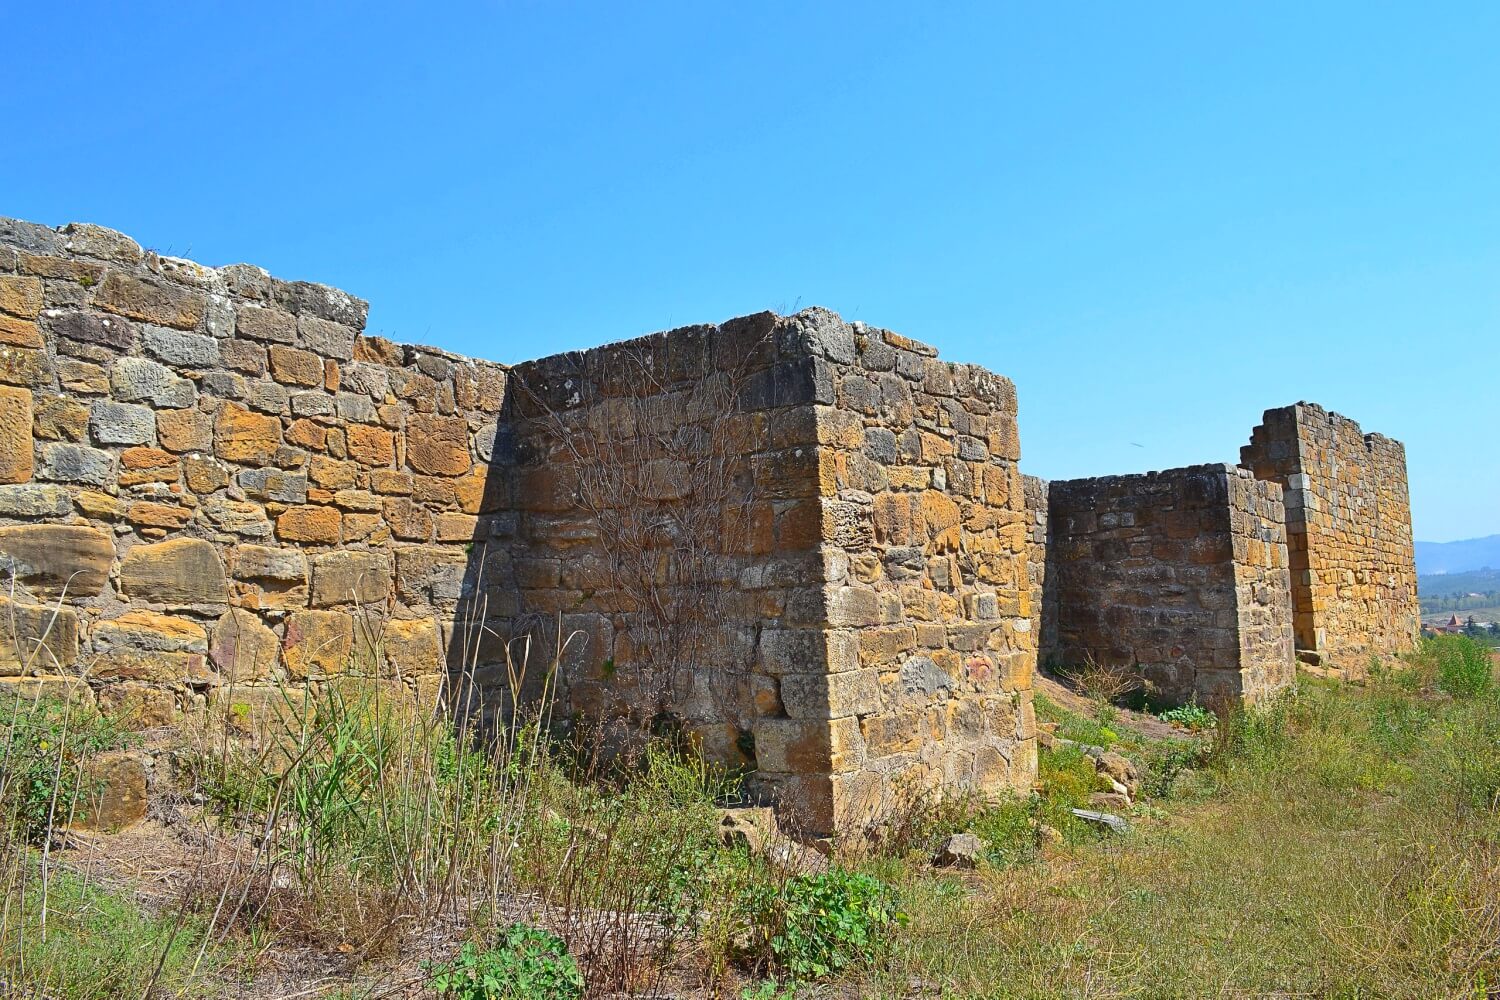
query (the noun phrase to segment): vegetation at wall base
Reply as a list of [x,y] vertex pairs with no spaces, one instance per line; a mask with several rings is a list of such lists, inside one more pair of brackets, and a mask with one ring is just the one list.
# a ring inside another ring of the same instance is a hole
[[[277,976],[285,955],[304,955],[330,996],[367,997],[400,987],[446,998],[577,997],[615,994],[786,997],[831,993],[904,998],[916,987],[949,997],[1195,997],[1217,992],[1331,996],[1482,996],[1500,977],[1500,690],[1463,637],[1426,641],[1410,658],[1382,664],[1363,685],[1305,677],[1296,693],[1250,710],[1223,712],[1211,728],[1163,739],[1135,730],[1127,712],[1101,723],[1097,704],[1081,714],[1039,697],[1038,717],[1053,735],[1033,793],[998,801],[917,799],[888,818],[875,842],[837,844],[832,859],[788,865],[775,850],[721,844],[718,805],[734,795],[735,782],[654,742],[613,768],[584,768],[521,715],[490,743],[440,717],[395,711],[375,684],[328,692],[293,736],[231,751],[210,718],[171,749],[180,800],[206,853],[179,871],[173,893],[141,894],[80,852],[58,823],[37,830],[25,797],[7,800],[0,935],[0,978],[63,1000],[118,996],[238,997]],[[1128,834],[1109,833],[1073,814],[1109,785],[1096,766],[1100,746],[1128,756],[1139,774]],[[974,870],[933,867],[937,849],[955,833],[973,833],[982,847]],[[43,733],[62,706],[43,702],[9,722],[12,733]],[[80,725],[97,746],[116,746],[117,735]],[[55,751],[50,740],[25,738],[20,745]],[[192,864],[217,873],[194,883]]]

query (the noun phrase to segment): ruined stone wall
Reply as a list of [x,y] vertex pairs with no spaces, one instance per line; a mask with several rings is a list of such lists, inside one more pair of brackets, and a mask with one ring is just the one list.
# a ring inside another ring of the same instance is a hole
[[1203,702],[1227,695],[1253,701],[1293,682],[1293,665],[1284,509],[1280,488],[1231,465],[1206,465],[1138,475],[1051,482],[1049,492],[1050,541],[1047,580],[1057,591],[1056,662],[1072,665],[1094,663],[1138,669],[1166,700]]
[[[470,604],[464,617],[491,621],[484,634],[531,638],[541,667],[565,639],[559,688],[562,712],[591,724],[617,722],[642,733],[669,723],[686,731],[708,758],[736,767],[760,768],[767,782],[825,762],[777,745],[773,721],[808,711],[815,693],[802,684],[782,697],[781,676],[822,675],[823,650],[803,633],[823,622],[815,403],[828,391],[815,374],[816,359],[786,335],[796,321],[760,314],[714,326],[698,326],[522,364],[513,369],[513,409],[490,475],[501,544],[472,592],[487,605]],[[507,684],[500,650],[479,644],[476,667],[480,690],[495,691]]]
[[1363,673],[1372,654],[1389,655],[1412,648],[1419,631],[1419,613],[1404,449],[1400,443],[1377,434],[1364,434],[1357,423],[1314,404],[1302,403],[1268,411],[1242,451],[1242,462],[1258,476],[1281,484],[1285,489],[1297,649],[1309,659],[1355,674]]
[[362,335],[367,304],[327,286],[279,280],[248,264],[213,269],[147,252],[122,234],[82,224],[57,229],[0,219],[0,529],[0,560],[13,580],[0,681],[20,691],[75,689],[142,726],[162,726],[209,704],[238,706],[231,717],[248,723],[265,705],[283,703],[272,682],[320,682],[353,667],[397,679],[390,691],[433,699],[442,685],[442,652],[483,503],[487,454],[505,392],[505,368]]
[[1057,641],[1056,630],[1058,614],[1055,580],[1049,585],[1048,572],[1049,514],[1049,482],[1032,476],[1022,476],[1023,489],[1028,528],[1027,563],[1029,592],[1031,605],[1032,632],[1035,638],[1038,663],[1045,666],[1055,650]]
[[[810,832],[829,833],[870,822],[907,796],[944,788],[992,792],[1030,782],[1035,766],[1030,695],[1031,644],[1013,387],[975,367],[939,363],[931,349],[888,332],[850,324],[822,309],[790,317],[754,316],[520,365],[513,372],[512,458],[491,470],[491,482],[517,514],[505,565],[519,585],[516,614],[485,632],[535,635],[555,647],[557,630],[543,619],[561,612],[562,634],[588,637],[564,656],[562,702],[577,717],[594,721],[668,714],[714,759],[753,770],[752,784],[776,800],[784,819]],[[643,609],[639,550],[621,541],[641,536],[661,589],[693,592],[670,603],[693,611],[687,631],[666,636],[677,658],[662,652],[663,632]],[[491,657],[481,657],[480,688],[491,691],[502,683]],[[641,533],[642,514],[665,531]]]
[[832,790],[835,815],[874,815],[933,791],[986,793],[1029,786],[1037,766],[1032,686],[1035,651],[1026,563],[1028,532],[1019,461],[1016,396],[1012,382],[976,366],[941,362],[932,348],[876,328],[830,323],[821,338],[830,363],[835,406],[818,410],[826,576],[829,710],[839,771]]

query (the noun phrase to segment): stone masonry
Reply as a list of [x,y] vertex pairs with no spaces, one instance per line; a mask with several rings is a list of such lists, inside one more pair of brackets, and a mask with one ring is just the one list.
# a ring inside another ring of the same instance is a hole
[[1294,674],[1286,537],[1281,488],[1232,465],[1207,465],[1146,474],[1050,483],[1048,521],[1052,531],[1047,573],[1055,592],[1055,644],[1047,650],[1059,663],[1121,666],[1139,671],[1161,699],[1210,703],[1225,698],[1253,702],[1290,684]]
[[[1269,412],[1246,455],[1257,477],[1224,465],[1051,486],[1020,476],[1015,386],[978,367],[942,362],[930,346],[817,309],[693,327],[509,367],[365,335],[366,303],[328,286],[279,280],[248,264],[212,268],[146,251],[126,236],[91,225],[45,226],[0,218],[0,567],[7,575],[0,689],[81,697],[142,727],[162,727],[214,710],[253,737],[351,674],[371,676],[391,698],[492,719],[542,684],[555,658],[558,722],[605,735],[674,732],[711,759],[739,768],[791,826],[818,836],[861,829],[918,796],[1029,788],[1037,766],[1031,680],[1038,653],[1140,662],[1174,698],[1226,691],[1252,700],[1289,681],[1293,597],[1299,643],[1341,660],[1363,647],[1396,651],[1416,628],[1401,446],[1308,406]],[[509,690],[519,661],[529,690]]]
[[1280,483],[1285,491],[1296,641],[1300,657],[1356,675],[1364,674],[1371,656],[1385,656],[1410,648],[1419,634],[1420,620],[1404,447],[1398,442],[1378,434],[1364,434],[1356,422],[1314,404],[1302,403],[1266,411],[1240,458],[1258,476]]

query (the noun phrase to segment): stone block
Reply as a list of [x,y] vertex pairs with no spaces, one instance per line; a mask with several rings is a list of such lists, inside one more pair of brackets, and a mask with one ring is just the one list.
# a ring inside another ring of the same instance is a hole
[[458,476],[468,473],[473,465],[469,447],[468,424],[463,418],[417,413],[411,417],[407,431],[407,463],[416,471],[432,475]]
[[[33,418],[32,434],[37,440],[83,442],[87,436],[89,408],[86,404],[64,396],[36,395],[32,401],[34,413]],[[0,432],[10,424],[0,425]]]
[[281,424],[277,418],[255,413],[232,402],[224,402],[219,407],[214,426],[215,452],[219,458],[244,464],[267,465],[272,463],[281,444]]
[[53,698],[84,706],[92,706],[96,703],[93,691],[82,677],[42,674],[23,676],[0,676],[0,703],[13,703],[17,700],[24,701],[34,701],[44,698]]
[[349,614],[341,611],[299,611],[288,617],[283,644],[283,659],[289,674],[296,679],[318,678],[343,673],[349,664],[354,644],[353,620]]
[[361,464],[370,467],[385,467],[391,465],[395,459],[394,434],[382,428],[356,424],[352,424],[346,428],[349,456]]
[[396,552],[397,567],[396,574],[397,592],[401,599],[416,606],[442,606],[455,604],[462,595],[469,558],[460,547],[411,546],[398,548]]
[[283,541],[335,545],[341,541],[341,515],[336,507],[317,505],[303,505],[289,508],[276,518],[276,536]]
[[213,422],[209,414],[193,409],[161,410],[156,413],[157,439],[162,448],[175,453],[202,452],[213,452]]
[[382,644],[391,667],[404,676],[433,675],[442,669],[441,653],[436,622],[430,618],[389,620],[385,623],[382,636]]
[[91,638],[95,651],[100,653],[133,652],[173,652],[204,653],[208,652],[208,636],[203,627],[194,622],[181,617],[144,610],[132,610],[116,618],[99,622],[93,626]]
[[207,298],[202,293],[186,289],[153,279],[147,279],[117,271],[109,271],[94,293],[94,302],[99,308],[136,320],[184,330],[194,330],[203,319],[207,308]]
[[44,342],[35,322],[0,313],[0,344],[35,350],[40,349],[44,346]]
[[155,442],[155,416],[148,407],[133,404],[104,401],[97,401],[91,404],[89,423],[91,435],[96,443],[132,445],[151,444]]
[[79,599],[97,596],[104,589],[115,554],[114,542],[106,533],[84,525],[35,524],[0,527],[0,572],[12,577],[33,594],[50,599],[66,596]]
[[228,596],[228,586],[223,565],[214,546],[208,542],[197,539],[176,539],[155,544],[139,545],[131,549],[121,562],[119,579],[122,592],[127,596],[169,606],[184,606],[225,603]]
[[81,790],[70,827],[98,831],[116,831],[144,820],[147,810],[149,757],[142,751],[107,751],[96,755],[88,761],[83,770]]
[[27,276],[7,275],[0,275],[0,311],[20,318],[34,320],[40,315],[43,303],[43,283],[39,278]]
[[172,691],[155,684],[126,680],[103,685],[96,695],[101,712],[116,722],[132,730],[164,728],[175,724],[178,718],[176,700]]
[[148,403],[156,407],[171,408],[184,408],[194,405],[197,391],[191,380],[178,376],[157,362],[145,358],[125,357],[115,361],[110,367],[110,383],[112,395],[119,401]]
[[166,364],[180,368],[202,369],[217,366],[220,362],[219,340],[213,337],[155,326],[148,325],[143,328],[143,344],[147,353]]
[[286,346],[272,345],[269,349],[269,361],[271,376],[280,384],[310,387],[322,386],[324,379],[323,360],[313,353]]
[[252,303],[240,304],[236,311],[236,335],[254,340],[289,344],[294,342],[296,337],[296,318],[283,310],[265,307]]
[[33,427],[32,394],[28,389],[0,386],[0,484],[24,483],[31,479],[34,469],[32,438]]
[[327,607],[350,604],[369,605],[383,604],[390,595],[392,576],[390,557],[385,552],[371,551],[339,551],[318,556],[312,562],[312,602],[315,607]]
[[[247,501],[235,501],[222,496],[212,496],[202,502],[200,510],[203,518],[218,530],[250,538],[264,539],[269,537],[273,530],[265,509],[261,504]],[[226,474],[218,485],[228,484]],[[194,478],[191,470],[188,479],[190,486]]]
[[209,658],[224,680],[234,683],[266,679],[273,675],[280,657],[281,642],[274,632],[262,622],[259,616],[248,610],[233,607],[214,624],[208,647]]
[[122,317],[99,313],[69,310],[49,310],[45,318],[46,327],[54,336],[82,344],[95,345],[123,355],[133,350],[138,338],[137,326]]
[[68,491],[61,486],[42,484],[0,485],[0,516],[16,518],[45,517],[61,517],[72,511],[72,499]]
[[881,691],[877,670],[856,670],[832,674],[788,674],[781,678],[780,692],[786,715],[793,718],[812,719],[835,719],[858,715],[866,715],[879,711],[881,707]]
[[77,663],[79,649],[79,623],[76,611],[60,604],[46,605],[30,604],[0,596],[0,675],[10,676],[34,672],[56,673]]

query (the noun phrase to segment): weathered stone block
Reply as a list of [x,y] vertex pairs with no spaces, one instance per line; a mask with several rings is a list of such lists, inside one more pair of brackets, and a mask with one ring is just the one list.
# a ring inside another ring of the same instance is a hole
[[264,307],[250,302],[239,306],[236,312],[236,331],[239,336],[256,340],[290,344],[296,339],[296,317],[279,309]]
[[53,673],[71,667],[77,662],[79,650],[79,623],[76,611],[60,604],[34,605],[0,596],[0,675],[10,676],[34,672]]
[[0,386],[0,483],[7,484],[23,483],[31,479],[34,468],[32,440],[33,417],[31,392],[26,389]]
[[101,753],[89,760],[84,768],[83,792],[75,806],[75,812],[70,826],[81,829],[108,831],[123,829],[144,819],[147,811],[148,772],[149,758],[144,752],[126,750]]
[[124,357],[115,361],[110,369],[110,385],[113,396],[118,400],[129,402],[146,402],[158,407],[185,408],[193,405],[198,392],[191,381],[176,375],[158,363],[145,358]]
[[394,435],[390,432],[381,428],[355,424],[346,428],[349,456],[361,464],[372,467],[382,467],[391,465],[395,459]]
[[407,462],[416,471],[433,475],[458,476],[470,472],[473,462],[470,454],[467,423],[461,418],[418,413],[412,416],[407,431]]
[[214,624],[208,647],[209,659],[226,681],[233,683],[264,679],[272,676],[280,659],[281,641],[252,611],[233,607]]
[[181,617],[143,610],[132,610],[118,617],[97,623],[93,626],[91,638],[95,651],[104,654],[123,652],[155,652],[204,653],[208,652],[208,639],[206,631],[196,623]]
[[384,552],[368,551],[341,551],[318,556],[314,559],[312,570],[312,601],[315,608],[350,604],[367,605],[383,604],[390,594],[392,577],[390,558]]
[[156,413],[157,438],[162,448],[175,453],[200,452],[211,452],[213,448],[213,422],[209,414],[193,409],[161,410]]
[[220,405],[215,422],[215,451],[218,457],[231,461],[257,465],[271,464],[281,443],[281,425],[278,419],[252,412],[232,402],[226,402]]
[[348,665],[353,648],[354,632],[352,619],[348,613],[335,611],[300,611],[290,616],[286,625],[283,650],[284,661],[289,674],[295,679],[316,678],[343,673]]
[[382,642],[388,661],[395,670],[404,676],[416,676],[436,673],[442,669],[440,644],[436,623],[430,618],[389,620],[385,623],[382,638]]
[[147,407],[133,404],[104,401],[97,401],[90,406],[90,430],[93,438],[97,443],[135,445],[154,443],[156,422],[153,412]]
[[213,337],[155,326],[147,325],[142,333],[145,350],[159,360],[176,367],[203,368],[215,366],[220,363],[219,341]]
[[177,539],[155,544],[139,545],[131,549],[121,562],[119,579],[122,592],[130,597],[171,606],[224,603],[228,596],[228,587],[223,565],[213,545],[198,539]]
[[94,303],[102,309],[140,321],[187,330],[196,328],[205,315],[207,300],[203,294],[158,281],[138,277],[118,271],[109,271],[94,294]]
[[115,552],[110,536],[99,530],[81,525],[31,525],[0,527],[0,572],[11,575],[32,593],[51,599],[66,595],[73,598],[97,597],[106,583]]
[[276,519],[276,534],[282,541],[301,542],[316,544],[338,544],[341,539],[341,516],[337,508],[318,505],[306,505],[289,508]]

